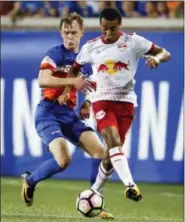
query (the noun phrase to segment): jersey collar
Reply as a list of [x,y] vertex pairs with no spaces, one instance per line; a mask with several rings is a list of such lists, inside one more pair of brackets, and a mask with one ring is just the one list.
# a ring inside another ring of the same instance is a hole
[[104,44],[112,44],[116,42],[117,40],[118,42],[118,38],[119,39],[121,35],[124,35],[122,34],[124,33],[120,32],[118,37],[114,42],[110,43],[107,42],[103,37],[102,35],[101,39]]

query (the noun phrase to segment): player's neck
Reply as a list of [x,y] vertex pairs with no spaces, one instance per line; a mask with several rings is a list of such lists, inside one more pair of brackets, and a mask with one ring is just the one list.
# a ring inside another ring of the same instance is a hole
[[117,40],[118,42],[118,40],[123,33],[121,32],[119,32],[119,34],[116,39],[112,42],[106,42],[108,41],[104,39],[103,36],[101,38],[103,43],[106,44],[112,44],[116,42]]
[[66,49],[75,53],[78,53],[79,51],[79,46],[75,48],[69,48],[64,45],[64,46]]

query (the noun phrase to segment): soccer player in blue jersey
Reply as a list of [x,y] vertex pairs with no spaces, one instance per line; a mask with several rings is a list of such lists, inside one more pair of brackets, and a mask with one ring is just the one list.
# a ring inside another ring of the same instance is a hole
[[[52,158],[47,160],[31,173],[27,172],[21,175],[22,185],[21,197],[27,206],[31,206],[33,203],[33,198],[36,185],[41,181],[51,177],[55,174],[61,172],[68,167],[71,161],[71,155],[68,148],[66,139],[68,140],[77,146],[79,146],[94,158],[104,158],[105,154],[104,148],[96,133],[83,121],[78,117],[74,110],[76,103],[76,95],[78,90],[86,86],[87,82],[83,76],[86,75],[90,75],[92,71],[90,65],[84,66],[81,70],[81,75],[75,78],[67,78],[67,74],[77,55],[79,47],[80,40],[83,35],[83,20],[77,13],[72,13],[68,16],[61,19],[60,26],[60,33],[63,40],[63,44],[49,49],[41,63],[38,81],[40,88],[42,88],[42,98],[36,109],[35,120],[35,126],[38,134],[53,156]],[[66,85],[72,86],[70,97],[66,104],[61,104],[60,97]]]

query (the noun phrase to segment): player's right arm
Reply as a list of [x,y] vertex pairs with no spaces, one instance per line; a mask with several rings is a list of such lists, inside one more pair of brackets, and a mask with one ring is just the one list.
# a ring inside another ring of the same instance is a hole
[[55,50],[52,49],[48,51],[48,52],[44,59],[43,59],[41,63],[40,70],[38,78],[38,82],[40,87],[43,88],[58,88],[63,87],[68,85],[73,86],[78,89],[80,89],[83,87],[84,83],[84,79],[79,77],[77,78],[60,78],[53,76],[53,74],[56,70],[57,66],[57,62],[58,58],[57,53]]
[[46,70],[40,70],[38,80],[40,88],[59,88],[67,85],[71,85],[71,86],[75,84],[75,79],[73,78],[58,78],[53,76],[53,72],[49,69],[44,69]]
[[40,70],[38,80],[40,89],[41,88],[58,88],[66,86],[73,86],[77,89],[79,90],[80,89],[83,87],[85,82],[83,78],[82,77],[72,78],[58,78],[53,76],[53,72],[49,69],[43,69],[45,70]]

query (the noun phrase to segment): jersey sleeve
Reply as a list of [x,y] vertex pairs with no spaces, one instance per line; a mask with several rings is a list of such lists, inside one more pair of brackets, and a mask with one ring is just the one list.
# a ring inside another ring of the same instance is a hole
[[55,49],[52,49],[48,50],[48,51],[45,56],[41,62],[40,69],[49,69],[53,72],[55,71],[57,67],[57,63],[58,59],[57,51],[53,50]]
[[91,56],[89,50],[88,43],[84,44],[76,58],[76,63],[78,63],[80,65],[84,65],[88,63],[91,63],[92,59],[91,61]]
[[134,46],[136,53],[137,57],[143,56],[145,54],[151,51],[154,46],[154,43],[150,41],[143,37],[136,34],[135,34],[132,36],[134,40]]

